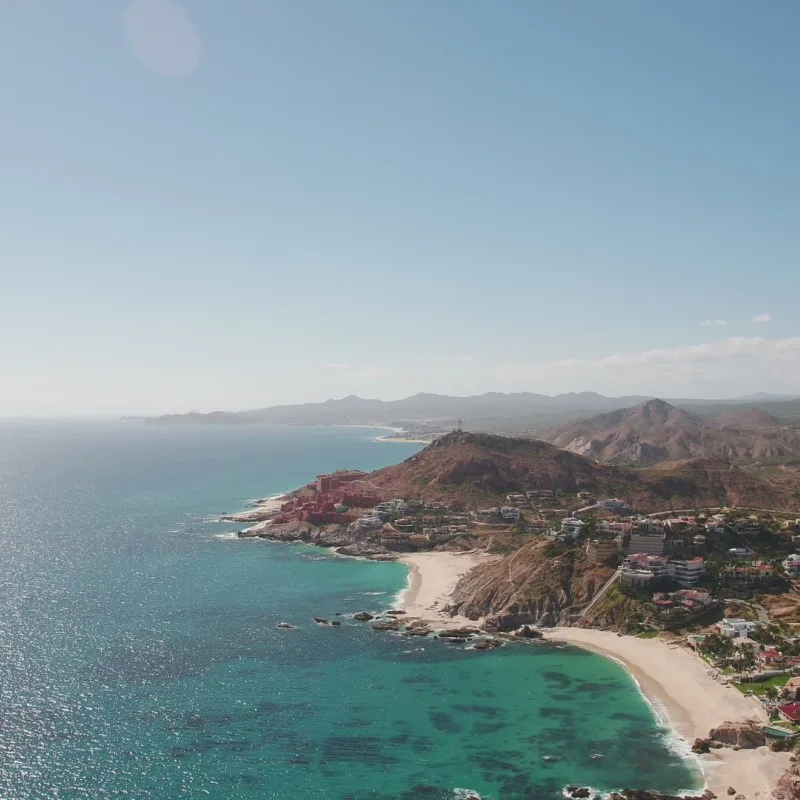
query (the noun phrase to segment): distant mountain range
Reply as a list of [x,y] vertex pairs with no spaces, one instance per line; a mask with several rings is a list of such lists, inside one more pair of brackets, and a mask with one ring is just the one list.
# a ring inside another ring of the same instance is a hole
[[756,408],[729,411],[718,416],[701,416],[658,399],[653,399],[638,405],[570,423],[542,434],[542,438],[558,447],[605,463],[646,465],[664,461],[691,459],[782,459],[800,455],[800,433],[782,425],[775,416]]
[[[396,401],[365,399],[352,395],[319,403],[271,406],[267,408],[236,412],[169,414],[144,420],[156,424],[249,424],[260,423],[314,425],[351,424],[356,425],[381,425],[393,427],[425,426],[431,429],[447,430],[457,426],[460,419],[464,429],[496,432],[536,434],[565,422],[641,404],[654,398],[646,396],[607,397],[593,392],[569,393],[554,396],[532,393],[515,393],[507,394],[492,392],[474,396],[462,397],[422,393]],[[800,418],[800,399],[779,395],[758,394],[747,397],[719,400],[674,399],[671,403],[704,416],[717,415],[747,407],[767,410],[782,418]]]

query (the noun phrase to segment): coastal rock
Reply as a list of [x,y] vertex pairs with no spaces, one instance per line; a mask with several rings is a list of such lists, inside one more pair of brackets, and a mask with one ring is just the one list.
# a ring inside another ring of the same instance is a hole
[[726,791],[727,795],[728,795],[732,796],[736,794],[736,791],[734,787],[730,786],[729,786]]
[[766,736],[755,721],[738,723],[727,722],[709,732],[709,738],[723,745],[743,749],[752,749],[766,745]]
[[484,651],[494,649],[503,646],[503,643],[501,641],[494,639],[481,639],[476,641],[473,647],[476,650]]
[[773,791],[772,796],[775,800],[800,800],[800,765],[794,763],[781,777],[778,781]]
[[459,628],[447,629],[438,631],[439,637],[443,639],[450,639],[463,640],[483,632],[480,628],[469,626],[463,626]]
[[576,799],[589,798],[591,795],[591,790],[585,787],[567,786],[565,792],[571,797]]
[[390,619],[385,619],[381,620],[377,620],[372,623],[372,629],[376,631],[398,631],[402,628],[402,624],[398,620]]
[[359,621],[369,621],[373,619],[373,615],[372,615],[367,612],[358,612],[353,615],[353,619]]
[[709,753],[711,748],[711,743],[710,739],[706,738],[696,738],[691,748],[692,752],[699,754]]
[[461,578],[455,587],[449,609],[452,614],[459,614],[473,620],[485,618],[487,630],[510,631],[525,625],[536,625],[548,627],[558,624],[569,624],[577,611],[585,607],[613,573],[608,566],[588,562],[579,547],[562,552],[555,559],[551,542],[537,538],[510,555],[480,564]]
[[516,637],[527,639],[542,639],[543,635],[540,631],[528,625],[524,625],[520,628],[516,630]]
[[609,800],[715,800],[716,795],[709,790],[704,791],[702,795],[690,796],[692,795],[680,796],[676,796],[645,790],[639,790],[625,789],[620,792],[613,792],[608,796]]

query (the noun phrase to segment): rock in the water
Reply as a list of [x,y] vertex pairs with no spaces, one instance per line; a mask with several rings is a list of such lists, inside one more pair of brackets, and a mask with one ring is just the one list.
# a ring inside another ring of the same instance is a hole
[[353,615],[353,619],[359,621],[369,621],[373,619],[373,615],[372,615],[367,612],[357,612],[357,613]]
[[585,798],[589,798],[591,794],[591,790],[585,787],[570,786],[565,789],[570,797],[578,799]]
[[398,620],[392,619],[387,620],[377,620],[372,623],[372,629],[378,631],[398,631],[403,626]]
[[296,629],[296,626],[286,622],[280,622],[276,625],[278,629],[288,630],[292,630]]
[[539,631],[531,626],[527,625],[523,625],[522,627],[518,629],[516,635],[519,637],[527,639],[539,639],[543,638],[543,634]]
[[463,627],[438,631],[440,638],[445,639],[460,639],[462,640],[481,633],[482,632],[480,628],[469,626],[463,626]]

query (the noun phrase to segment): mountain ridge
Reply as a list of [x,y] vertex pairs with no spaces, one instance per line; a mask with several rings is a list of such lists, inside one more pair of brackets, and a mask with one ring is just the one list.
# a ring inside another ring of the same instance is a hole
[[[465,428],[506,433],[535,435],[573,420],[640,404],[655,398],[640,395],[609,397],[592,392],[568,393],[552,396],[527,392],[504,393],[489,392],[481,394],[459,397],[429,393],[418,393],[409,397],[388,401],[358,397],[354,395],[313,403],[281,405],[235,412],[217,411],[205,414],[194,411],[187,414],[170,414],[144,419],[149,424],[297,424],[313,425],[340,424],[384,425],[388,427],[402,427],[408,424],[426,424],[441,431],[456,426],[461,419]],[[707,400],[673,399],[671,403],[699,414],[737,412],[744,408],[768,409],[784,417],[800,420],[800,400]]]
[[672,405],[660,399],[652,399],[641,404],[569,423],[543,433],[542,438],[558,447],[605,463],[646,465],[664,461],[698,458],[730,459],[784,458],[800,455],[800,434],[781,426],[777,418],[761,410],[751,409],[726,413],[719,417],[703,417]]

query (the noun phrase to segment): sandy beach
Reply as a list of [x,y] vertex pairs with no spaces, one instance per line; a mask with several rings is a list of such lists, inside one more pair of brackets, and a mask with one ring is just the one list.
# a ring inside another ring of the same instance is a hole
[[[768,718],[755,699],[746,697],[733,687],[725,687],[712,677],[703,662],[689,651],[657,639],[641,639],[631,636],[619,636],[613,632],[574,628],[557,628],[547,634],[547,639],[567,641],[616,659],[626,666],[656,710],[681,738],[690,745],[694,739],[706,737],[710,729],[722,723],[751,720],[766,722]],[[764,747],[753,750],[719,749],[699,758],[711,791],[722,797],[730,785],[750,800],[766,800],[778,779],[789,766],[789,753],[774,753]]]
[[459,616],[451,616],[442,612],[443,608],[449,604],[452,593],[459,579],[475,566],[496,557],[481,553],[422,552],[403,556],[400,561],[410,567],[409,586],[402,598],[401,607],[408,615],[425,619],[441,627],[458,627],[466,624],[474,625],[475,621]]

